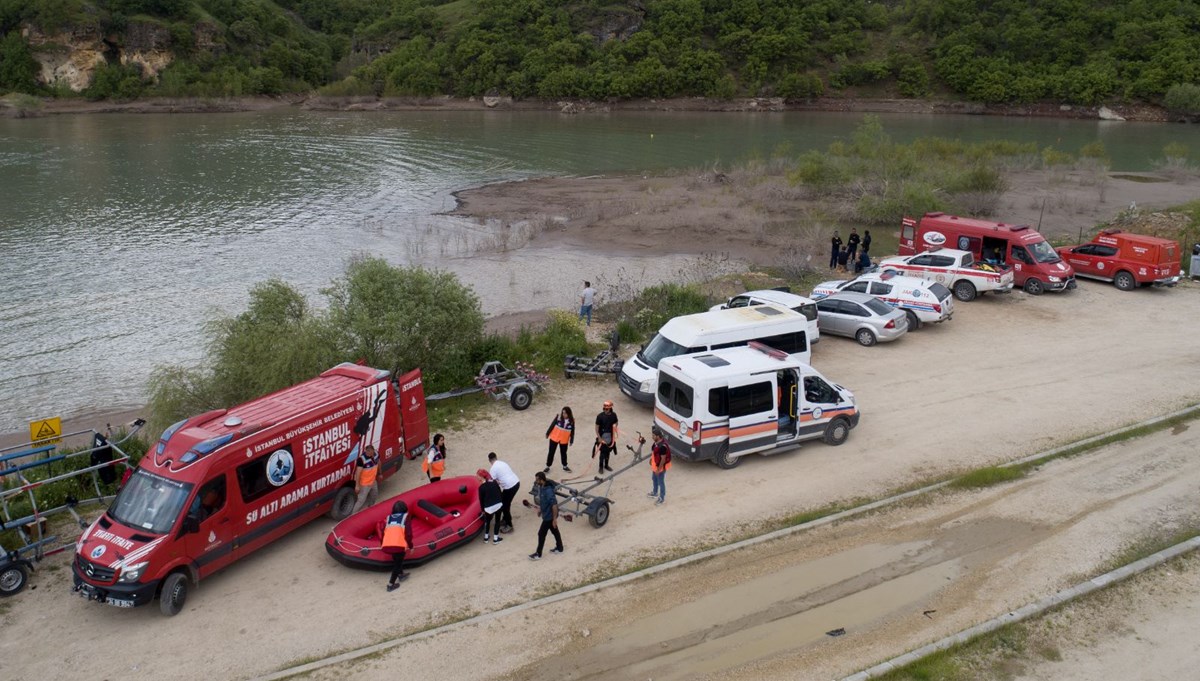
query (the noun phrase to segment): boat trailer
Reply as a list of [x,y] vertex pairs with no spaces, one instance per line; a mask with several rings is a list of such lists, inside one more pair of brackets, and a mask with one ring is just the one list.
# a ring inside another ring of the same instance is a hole
[[507,369],[501,361],[490,361],[485,363],[475,378],[475,385],[426,396],[426,401],[442,400],[472,394],[483,393],[497,400],[507,399],[515,410],[522,411],[531,405],[534,393],[543,389],[544,385],[549,379],[532,368],[519,362],[515,369]]
[[[614,479],[620,474],[638,466],[644,461],[643,450],[645,439],[639,431],[637,448],[627,444],[626,449],[632,453],[632,460],[627,464],[604,476],[596,476],[582,483],[585,487],[571,486],[581,484],[575,480],[570,480],[556,483],[555,491],[560,500],[558,506],[563,519],[572,523],[575,517],[586,515],[592,527],[601,528],[607,523],[611,511],[610,506],[615,503],[610,494]],[[537,509],[537,505],[525,498],[522,502],[525,507]],[[592,492],[602,487],[603,492]]]

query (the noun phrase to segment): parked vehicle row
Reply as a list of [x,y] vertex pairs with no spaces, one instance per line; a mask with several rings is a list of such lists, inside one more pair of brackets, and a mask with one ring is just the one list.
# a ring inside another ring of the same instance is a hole
[[868,294],[891,306],[904,311],[907,318],[909,331],[918,330],[922,324],[939,323],[950,320],[954,309],[953,299],[950,290],[942,284],[899,274],[895,270],[883,271],[874,269],[853,279],[828,281],[817,285],[812,292],[813,299],[818,300],[843,292],[851,292]]
[[1119,289],[1126,291],[1147,285],[1174,287],[1181,278],[1179,242],[1161,238],[1127,233],[1120,230],[1106,230],[1098,233],[1090,243],[1058,249],[1059,254],[1072,266],[1078,276],[1111,282]]

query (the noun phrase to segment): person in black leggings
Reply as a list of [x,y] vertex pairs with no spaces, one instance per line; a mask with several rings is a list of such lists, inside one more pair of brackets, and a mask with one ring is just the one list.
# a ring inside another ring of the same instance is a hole
[[498,544],[503,540],[500,534],[500,512],[503,506],[503,496],[499,484],[493,479],[488,471],[484,469],[477,469],[476,476],[482,481],[478,491],[481,504],[484,542]]

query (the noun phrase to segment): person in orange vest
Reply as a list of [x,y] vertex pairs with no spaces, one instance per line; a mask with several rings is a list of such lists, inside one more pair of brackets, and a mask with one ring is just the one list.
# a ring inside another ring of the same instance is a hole
[[355,476],[355,490],[357,498],[352,511],[352,515],[358,512],[378,499],[378,484],[379,458],[373,446],[368,444],[363,450],[357,461]]
[[666,495],[665,476],[671,465],[671,452],[669,446],[665,440],[662,431],[655,425],[652,429],[653,442],[650,455],[650,465],[652,473],[652,490],[647,496],[653,498],[657,497],[656,505],[664,504]]
[[403,563],[407,550],[413,543],[411,526],[409,519],[407,504],[402,500],[398,500],[393,504],[392,511],[380,524],[376,532],[381,538],[381,547],[383,552],[392,555],[393,566],[387,589],[389,593],[399,587],[399,583],[407,579],[409,575],[403,571]]
[[444,442],[444,436],[439,433],[434,436],[433,441],[422,464],[422,469],[426,474],[430,482],[436,482],[440,480],[445,470],[445,466],[446,448]]
[[556,447],[559,449],[563,470],[568,473],[572,472],[568,465],[567,454],[569,445],[573,444],[575,427],[575,422],[572,411],[569,406],[564,406],[557,417],[552,421],[546,433],[546,437],[549,441],[549,448],[544,472],[549,473],[554,457]]

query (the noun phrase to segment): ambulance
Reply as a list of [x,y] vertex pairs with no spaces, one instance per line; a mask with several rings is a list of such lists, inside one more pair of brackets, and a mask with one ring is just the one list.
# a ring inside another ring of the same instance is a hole
[[171,425],[150,449],[109,507],[78,539],[73,564],[74,590],[88,600],[123,608],[146,605],[158,597],[162,613],[175,616],[183,607],[190,588],[210,575],[325,513],[337,521],[351,514],[355,501],[353,471],[359,452],[372,445],[380,459],[378,477],[385,479],[399,470],[404,459],[420,456],[429,445],[428,425],[420,370],[414,370],[393,382],[388,371],[343,362],[308,381],[234,407],[204,413]]
[[654,414],[654,424],[662,430],[674,456],[687,461],[709,460],[722,469],[734,468],[748,454],[771,454],[795,448],[806,440],[821,439],[833,447],[844,443],[861,416],[852,392],[824,377],[808,364],[762,343],[752,342],[747,345],[665,358],[660,363]]

